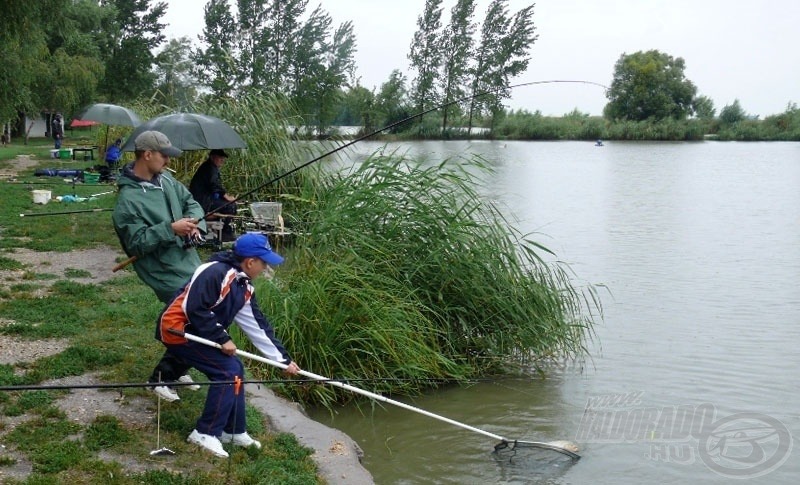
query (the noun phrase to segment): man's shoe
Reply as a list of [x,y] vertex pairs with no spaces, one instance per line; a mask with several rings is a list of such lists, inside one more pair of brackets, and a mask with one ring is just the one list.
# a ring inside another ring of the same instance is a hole
[[[178,382],[185,383],[192,383],[194,382],[191,376],[187,374],[178,378]],[[190,390],[195,391],[200,390],[201,386],[196,384],[185,386],[180,386],[183,387],[187,388]]]
[[176,401],[180,399],[179,395],[172,389],[167,386],[161,385],[163,386],[156,386],[152,388],[153,392],[163,399],[170,402]]
[[200,433],[196,429],[187,437],[187,442],[197,445],[217,456],[227,458],[229,455],[223,448],[222,444],[219,439],[214,436]]
[[247,447],[254,446],[258,449],[262,448],[261,447],[261,443],[249,436],[247,432],[236,434],[230,434],[223,432],[219,440],[224,443],[232,443],[237,446]]

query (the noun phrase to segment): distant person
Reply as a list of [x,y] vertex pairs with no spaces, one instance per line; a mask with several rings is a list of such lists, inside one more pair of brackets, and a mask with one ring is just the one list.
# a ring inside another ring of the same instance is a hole
[[[237,348],[227,330],[234,322],[261,353],[269,359],[286,364],[285,374],[294,375],[300,371],[274,333],[272,325],[259,309],[252,281],[260,275],[283,262],[283,257],[272,251],[266,236],[256,233],[246,233],[235,241],[232,251],[220,252],[212,255],[208,262],[199,267],[192,277],[166,306],[157,323],[156,336],[166,347],[166,353],[188,363],[207,376],[209,380],[230,382],[244,377],[244,365],[235,355]],[[238,446],[261,448],[261,443],[246,433],[246,415],[244,390],[236,394],[232,385],[211,385],[208,389],[204,410],[187,440],[220,457],[229,457],[222,445],[224,441]],[[222,348],[216,348],[169,333],[170,329],[184,331],[219,344]]]
[[122,140],[118,138],[115,142],[108,147],[105,154],[105,160],[109,167],[112,171],[117,168],[122,155],[121,146]]
[[[194,246],[186,247],[187,240],[200,238],[205,223],[197,223],[203,216],[203,209],[192,197],[186,187],[163,171],[172,157],[178,156],[183,152],[174,147],[164,133],[156,131],[143,131],[134,141],[135,161],[125,166],[117,182],[119,193],[112,217],[114,227],[126,255],[138,257],[133,265],[138,277],[153,290],[160,301],[166,303],[191,277],[202,262]],[[165,354],[151,375],[149,382],[190,382],[191,378],[187,373],[190,366],[171,355]],[[154,392],[168,401],[179,400],[178,394],[167,385],[153,387]]]
[[60,149],[62,144],[63,134],[63,128],[62,119],[60,114],[55,114],[52,120],[51,134],[54,140],[54,149]]
[[[207,214],[222,208],[217,214],[232,215],[237,215],[237,206],[232,195],[228,194],[221,181],[220,170],[228,158],[228,154],[220,149],[214,149],[209,152],[207,160],[198,168],[190,182],[189,189],[193,196],[201,205]],[[229,242],[235,239],[234,231],[231,226],[231,217],[220,217],[224,224],[222,232],[222,242]]]
[[4,127],[4,129],[2,135],[2,144],[5,148],[10,142],[10,135],[7,127]]

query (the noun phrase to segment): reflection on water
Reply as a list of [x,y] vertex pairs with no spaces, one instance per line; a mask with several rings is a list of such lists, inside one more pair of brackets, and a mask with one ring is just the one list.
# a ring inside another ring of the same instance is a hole
[[[551,249],[574,269],[577,283],[605,284],[610,292],[604,295],[605,320],[591,345],[592,359],[586,369],[554,370],[544,379],[497,381],[441,391],[413,400],[412,404],[499,435],[538,441],[575,439],[591,397],[636,394],[639,402],[613,408],[610,415],[620,416],[634,409],[665,409],[712,404],[718,423],[737,413],[755,413],[773,418],[800,437],[800,399],[794,375],[800,361],[796,346],[800,336],[800,250],[800,145],[789,143],[608,143],[598,148],[591,142],[433,142],[388,144],[384,150],[399,149],[431,161],[478,152],[498,170],[487,184],[487,193],[519,218],[519,229]],[[346,407],[331,420],[321,413],[316,417],[346,431],[365,449],[365,464],[379,483],[721,483],[729,481],[701,460],[701,442],[694,436],[680,443],[620,439],[581,443],[583,458],[575,466],[550,470],[556,474],[506,473],[490,456],[493,445],[485,437],[399,409],[377,408],[365,415]],[[792,483],[800,470],[800,460],[790,459],[762,477],[769,483]],[[352,146],[351,159],[384,147],[382,143],[364,142]]]

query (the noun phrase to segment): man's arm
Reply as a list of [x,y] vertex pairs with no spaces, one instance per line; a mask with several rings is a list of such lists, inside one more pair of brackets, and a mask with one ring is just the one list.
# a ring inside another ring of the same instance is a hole
[[135,209],[130,208],[124,201],[119,200],[112,216],[113,225],[122,246],[126,253],[130,256],[142,257],[159,249],[161,245],[167,242],[174,243],[175,239],[175,234],[171,226],[171,221],[167,221],[154,225],[147,225]]

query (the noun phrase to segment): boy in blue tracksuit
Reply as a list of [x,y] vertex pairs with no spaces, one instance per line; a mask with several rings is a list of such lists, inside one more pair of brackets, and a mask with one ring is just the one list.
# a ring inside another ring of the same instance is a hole
[[[156,336],[166,347],[168,353],[183,360],[203,373],[212,381],[233,381],[235,377],[243,378],[243,365],[235,355],[236,347],[226,330],[234,321],[254,344],[260,352],[270,359],[287,364],[286,374],[294,375],[300,371],[274,333],[272,326],[260,310],[256,301],[252,280],[272,266],[280,265],[284,259],[272,250],[265,235],[248,232],[237,239],[231,251],[214,254],[209,261],[198,268],[190,279],[167,305],[158,320]],[[231,442],[235,445],[261,447],[260,443],[249,436],[246,431],[244,393],[235,394],[232,385],[213,385],[209,387],[204,411],[187,441],[198,445],[218,456],[227,457],[228,453],[222,448],[222,442]],[[184,331],[221,344],[221,349],[188,340],[169,332],[169,328]]]

